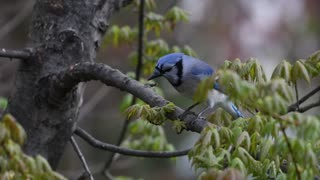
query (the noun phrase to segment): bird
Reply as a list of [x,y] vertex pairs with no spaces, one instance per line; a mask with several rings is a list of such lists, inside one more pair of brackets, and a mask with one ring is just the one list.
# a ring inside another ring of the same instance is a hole
[[[147,79],[150,80],[163,76],[162,77],[166,78],[169,82],[178,92],[184,96],[191,98],[193,97],[201,81],[207,78],[212,76],[215,72],[213,68],[210,65],[203,61],[194,57],[186,55],[183,53],[172,53],[160,57],[156,64],[152,75]],[[204,115],[209,113],[213,113],[219,107],[223,109],[231,115],[235,119],[243,116],[239,110],[223,91],[221,89],[218,83],[214,83],[213,88],[209,90],[206,102],[208,106],[202,111],[198,115],[198,117],[202,117]]]

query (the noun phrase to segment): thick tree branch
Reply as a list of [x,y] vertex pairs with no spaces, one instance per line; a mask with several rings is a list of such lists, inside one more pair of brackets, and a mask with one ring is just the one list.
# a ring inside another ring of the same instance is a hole
[[0,51],[0,57],[8,58],[10,59],[14,58],[19,59],[27,59],[31,58],[32,54],[31,50],[11,50],[3,48],[1,48]]
[[[52,75],[45,78],[49,78],[49,88],[45,88],[48,92],[42,93],[47,97],[48,103],[54,104],[65,97],[78,83],[93,80],[98,80],[109,86],[112,86],[128,92],[147,103],[148,104],[153,107],[156,106],[164,106],[169,102],[154,92],[151,88],[147,87],[135,80],[130,78],[119,71],[108,66],[104,64],[98,63],[80,63],[82,64],[77,64],[57,74]],[[184,121],[188,130],[200,133],[204,127],[208,125],[207,121],[201,118],[197,118],[195,114],[189,113],[184,116]],[[180,115],[184,112],[180,107],[176,107],[174,111],[166,116],[168,118],[174,120],[179,119]]]
[[295,103],[289,106],[288,108],[288,112],[296,111],[298,106],[299,105],[300,105],[311,97],[315,94],[320,91],[320,86],[317,87],[313,90],[308,93],[300,99]]
[[93,137],[88,133],[84,130],[78,127],[75,131],[76,136],[77,135],[94,147],[97,148],[125,155],[132,156],[142,157],[155,158],[169,158],[187,155],[190,149],[180,151],[170,152],[155,152],[138,150],[134,150],[120,147],[105,143],[98,140]]
[[82,153],[74,137],[72,135],[71,137],[71,143],[75,151],[80,159],[85,170],[85,175],[86,173],[85,177],[88,177],[88,179],[92,180],[94,179],[90,170]]

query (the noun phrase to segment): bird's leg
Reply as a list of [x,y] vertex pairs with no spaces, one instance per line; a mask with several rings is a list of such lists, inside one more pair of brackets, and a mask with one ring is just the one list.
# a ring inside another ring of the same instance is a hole
[[196,103],[195,103],[188,107],[179,117],[181,119],[182,119],[189,113],[191,112],[189,111],[201,103],[198,102]]
[[214,107],[208,106],[204,109],[204,110],[199,113],[197,118],[203,118],[202,115],[203,115],[209,111],[209,110],[213,112],[217,109],[217,106],[212,106]]
[[189,111],[201,103],[198,102],[196,103],[195,103],[186,109],[185,112],[188,111]]

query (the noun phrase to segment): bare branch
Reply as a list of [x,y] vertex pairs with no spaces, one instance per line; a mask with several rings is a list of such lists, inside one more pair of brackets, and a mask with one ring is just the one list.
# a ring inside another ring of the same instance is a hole
[[297,105],[300,104],[301,104],[307,100],[315,94],[320,91],[320,86],[317,87],[313,90],[308,93],[300,99],[300,100],[293,104],[288,107],[288,112],[296,111],[297,109]]
[[10,50],[3,48],[1,49],[0,50],[0,57],[3,57],[11,59],[13,58],[20,59],[29,59],[32,55],[32,54],[31,50]]
[[320,99],[318,102],[312,103],[303,107],[300,107],[298,110],[298,112],[302,113],[307,111],[313,108],[318,107],[320,106]]
[[295,89],[296,99],[296,109],[299,110],[300,109],[299,96],[298,88],[297,81],[294,85]]
[[97,148],[125,155],[132,156],[142,157],[155,158],[169,158],[187,155],[190,149],[180,151],[168,152],[154,152],[150,151],[134,150],[120,147],[110,144],[105,143],[98,140],[93,137],[88,133],[84,130],[78,127],[75,131],[74,133],[83,139],[91,145],[96,148]]
[[87,116],[99,102],[103,100],[104,97],[109,93],[109,89],[105,89],[107,88],[104,86],[103,86],[98,89],[86,104],[84,104],[79,113],[80,113],[78,118],[78,122],[79,122]]
[[90,170],[82,153],[74,137],[72,135],[71,138],[71,143],[73,147],[81,161],[86,173],[86,175],[90,180],[94,180],[94,179]]
[[139,13],[139,26],[138,43],[138,61],[135,74],[136,76],[136,80],[139,81],[140,79],[143,60],[143,46],[144,28],[144,8],[145,0],[140,0]]
[[[49,82],[50,82],[45,90],[49,92],[42,93],[47,97],[48,103],[55,105],[54,103],[64,98],[68,92],[70,92],[78,83],[93,80],[98,80],[109,86],[112,86],[128,92],[147,103],[148,104],[153,107],[157,106],[160,107],[165,105],[169,102],[154,92],[151,88],[147,87],[135,80],[130,78],[119,71],[108,66],[104,64],[98,63],[81,63],[73,66],[57,74],[52,75],[45,78],[50,78]],[[186,124],[187,130],[188,130],[200,133],[204,127],[206,127],[209,123],[205,120],[201,118],[197,118],[196,114],[188,113],[183,120]],[[167,115],[167,119],[177,120],[184,111],[180,108],[176,106],[175,110]]]
[[134,0],[114,0],[113,2],[113,6],[114,5],[116,10],[120,10],[119,9],[126,6],[132,2]]
[[295,168],[296,174],[298,178],[298,180],[301,180],[301,174],[298,168],[297,162],[293,152],[294,152],[291,144],[287,135],[285,131],[285,127],[283,125],[281,121],[284,119],[280,118],[279,125],[280,123],[280,128],[283,134],[288,147],[289,152],[291,155],[293,163]]

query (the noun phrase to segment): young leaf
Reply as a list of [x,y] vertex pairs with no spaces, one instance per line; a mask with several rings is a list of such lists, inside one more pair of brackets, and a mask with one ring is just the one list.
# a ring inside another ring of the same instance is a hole
[[300,60],[298,61],[296,61],[292,68],[291,74],[292,78],[292,80],[294,83],[299,79],[303,79],[307,81],[309,83],[310,83],[310,79],[309,74],[306,67],[304,65],[302,61]]

